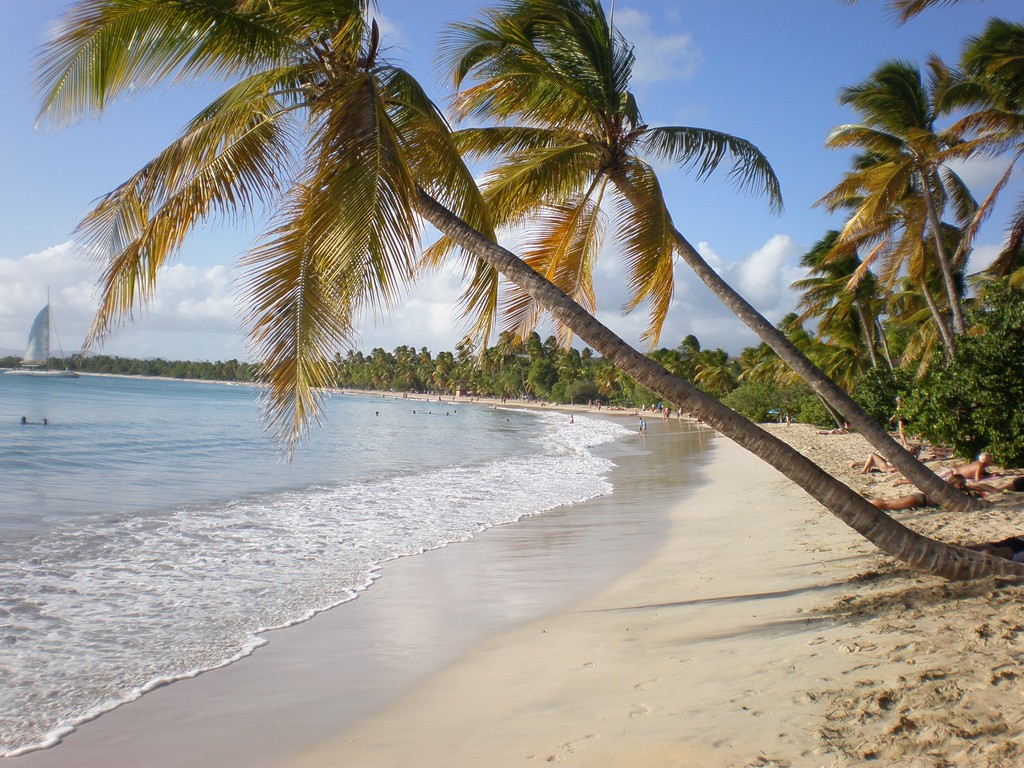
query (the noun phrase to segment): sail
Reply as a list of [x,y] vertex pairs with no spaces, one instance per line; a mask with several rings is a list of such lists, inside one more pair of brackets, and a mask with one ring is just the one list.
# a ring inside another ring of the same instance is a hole
[[26,352],[20,364],[28,366],[39,366],[46,365],[49,357],[50,312],[48,303],[38,313],[31,327]]

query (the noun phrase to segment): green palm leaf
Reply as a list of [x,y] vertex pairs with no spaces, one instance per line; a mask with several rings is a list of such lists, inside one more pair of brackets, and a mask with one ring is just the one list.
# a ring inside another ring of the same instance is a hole
[[707,129],[686,127],[659,127],[649,129],[640,141],[641,145],[654,156],[664,158],[696,172],[697,180],[704,179],[716,170],[728,158],[732,164],[727,176],[741,189],[752,189],[767,195],[771,209],[778,213],[782,208],[781,186],[773,170],[765,157],[756,146],[747,141],[728,134]]

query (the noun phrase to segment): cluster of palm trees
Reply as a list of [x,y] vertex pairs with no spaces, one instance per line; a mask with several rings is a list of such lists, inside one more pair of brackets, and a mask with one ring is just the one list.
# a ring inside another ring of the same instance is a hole
[[[285,442],[297,440],[313,418],[339,349],[349,348],[356,317],[394,305],[415,270],[459,258],[467,275],[464,305],[484,338],[500,325],[525,337],[543,312],[553,320],[563,341],[576,335],[612,365],[766,460],[883,550],[916,567],[952,578],[1023,571],[1018,565],[927,539],[899,525],[796,451],[625,343],[595,319],[591,276],[610,211],[618,253],[627,263],[630,309],[645,303],[652,313],[647,340],[654,347],[671,302],[673,262],[678,255],[784,361],[927,494],[952,508],[967,509],[971,503],[924,468],[709,267],[674,224],[652,163],[668,161],[704,177],[726,163],[736,183],[764,193],[771,207],[782,200],[775,174],[757,147],[742,139],[705,128],[647,126],[630,89],[634,49],[614,27],[598,0],[509,0],[484,11],[480,19],[453,25],[442,51],[456,89],[449,116],[483,124],[451,132],[447,116],[408,73],[382,59],[379,30],[366,0],[78,0],[39,60],[43,118],[60,124],[102,109],[119,94],[161,82],[213,73],[229,81],[225,91],[188,124],[178,139],[100,202],[79,226],[80,240],[102,257],[101,304],[91,336],[99,339],[152,293],[161,269],[191,230],[217,217],[235,218],[265,207],[274,219],[246,259],[248,321],[267,390],[269,419]],[[946,199],[935,187],[943,171],[919,157],[899,169],[866,144],[870,157],[861,173],[825,202],[856,211],[842,238],[852,243],[909,241],[916,184],[934,234],[931,248],[955,255],[940,220]],[[497,244],[497,235],[512,227],[530,232],[522,258]],[[421,218],[445,236],[420,256],[417,245]],[[479,188],[465,158],[492,163]],[[867,201],[900,200],[885,216]],[[499,291],[500,274],[512,285]]]
[[[842,232],[829,234],[803,259],[812,276],[796,285],[807,292],[802,302],[803,318],[818,318],[820,333],[832,344],[849,352],[844,361],[837,355],[832,375],[849,380],[858,352],[875,364],[893,365],[878,319],[886,315],[895,331],[906,338],[901,363],[925,363],[939,344],[947,355],[955,355],[957,336],[967,332],[964,309],[973,239],[1024,152],[1024,25],[993,18],[982,34],[966,41],[959,69],[952,69],[934,56],[928,63],[926,77],[914,63],[896,60],[885,63],[863,82],[843,90],[840,98],[863,118],[862,123],[837,127],[828,139],[827,147],[857,150],[850,172],[818,202],[830,210],[849,214]],[[1005,246],[994,263],[972,278],[978,283],[1007,276],[1019,286],[1024,279],[1022,243],[1024,239],[1024,200],[1020,200],[1009,224]],[[1007,173],[980,204],[955,170],[957,161],[1008,156]],[[941,118],[948,118],[951,124],[940,128]]]
[[[367,354],[352,349],[336,358],[335,386],[362,389],[449,393],[464,391],[472,395],[534,399],[569,404],[593,401],[604,404],[637,407],[657,401],[656,395],[588,348],[565,347],[553,334],[543,341],[535,330],[524,341],[511,331],[504,331],[494,346],[477,349],[470,339],[465,339],[452,351],[432,352],[425,347],[398,346],[391,351],[376,347]],[[719,399],[733,390],[744,373],[741,362],[731,358],[723,349],[702,349],[697,338],[690,334],[675,348],[660,348],[648,356],[674,375],[693,383]],[[668,403],[674,410],[681,404]]]

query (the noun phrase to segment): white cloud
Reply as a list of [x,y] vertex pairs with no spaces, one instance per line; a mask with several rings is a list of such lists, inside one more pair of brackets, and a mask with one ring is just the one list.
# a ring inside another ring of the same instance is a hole
[[[236,302],[231,293],[231,281],[228,269],[222,266],[199,268],[179,263],[160,271],[155,298],[129,322],[120,328],[96,351],[110,354],[145,357],[152,356],[187,359],[227,359],[244,357],[244,342],[238,327]],[[65,356],[77,352],[85,337],[98,305],[95,277],[86,258],[72,241],[15,259],[0,259],[0,349],[7,354],[20,353],[25,345],[29,326],[34,316],[46,301],[47,286],[56,327]]]
[[777,322],[784,314],[792,309],[796,298],[790,287],[791,283],[805,276],[803,270],[797,265],[800,255],[798,246],[787,235],[774,235],[763,246],[729,269],[727,275],[723,275],[750,303],[773,322]]
[[948,163],[950,169],[957,173],[974,193],[980,197],[979,202],[992,191],[996,184],[1002,179],[1010,164],[1005,158],[986,159],[982,158],[974,158],[966,160],[953,160]]
[[689,33],[662,34],[657,30],[650,14],[631,8],[617,8],[612,22],[635,47],[636,62],[634,66],[633,77],[635,84],[646,84],[676,80],[689,80],[702,60],[702,54]]

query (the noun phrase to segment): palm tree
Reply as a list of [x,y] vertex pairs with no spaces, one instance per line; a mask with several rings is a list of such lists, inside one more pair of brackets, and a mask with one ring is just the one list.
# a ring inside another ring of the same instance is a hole
[[[704,178],[731,159],[730,179],[766,194],[773,209],[782,207],[778,181],[763,154],[750,142],[721,132],[695,127],[651,127],[645,123],[629,86],[634,58],[632,46],[612,28],[598,0],[512,0],[485,12],[483,20],[453,25],[443,48],[446,64],[458,92],[452,105],[459,120],[477,116],[490,125],[462,130],[455,134],[461,148],[472,157],[496,156],[500,162],[486,177],[484,192],[497,229],[532,225],[533,234],[524,251],[527,263],[591,312],[595,304],[591,275],[603,235],[602,204],[612,201],[619,221],[617,240],[628,268],[629,311],[647,300],[651,307],[651,324],[645,340],[654,346],[672,299],[674,254],[679,254],[716,296],[769,346],[914,484],[949,508],[967,510],[977,505],[945,484],[901,446],[710,267],[674,225],[649,158],[676,163]],[[521,291],[513,291],[508,303],[512,325],[522,333],[530,331],[542,309]],[[491,272],[489,289],[474,282],[465,302],[483,311],[496,311],[498,278]],[[438,265],[453,243],[443,239],[428,251],[425,263]]]
[[[83,0],[70,11],[65,25],[44,53],[44,114],[64,119],[101,107],[121,91],[178,72],[229,71],[241,78],[167,149],[128,182],[102,200],[86,222],[111,215],[112,236],[103,252],[110,264],[101,283],[105,298],[95,324],[101,332],[135,303],[139,288],[151,290],[160,266],[189,228],[211,213],[244,210],[280,185],[284,206],[273,230],[251,258],[250,304],[254,309],[254,336],[261,351],[278,418],[284,413],[295,432],[316,406],[315,388],[334,363],[333,344],[346,337],[355,311],[371,298],[390,298],[407,276],[405,246],[414,241],[415,210],[485,265],[505,275],[600,354],[671,402],[687,403],[689,411],[774,466],[880,548],[914,567],[954,579],[991,573],[1024,574],[1020,565],[928,539],[905,528],[788,446],[631,348],[553,285],[427,192],[427,188],[463,181],[460,209],[486,223],[461,165],[454,164],[440,116],[408,75],[377,62],[379,38],[363,3],[334,0],[258,1],[196,0]],[[285,173],[283,121],[307,110],[307,140],[297,142],[304,153],[295,179]],[[358,213],[369,216],[359,227],[365,240],[360,242],[347,217]],[[252,133],[256,146],[238,147]]]
[[[840,232],[832,230],[813,246],[801,259],[801,266],[809,271],[810,277],[793,282],[792,287],[802,293],[797,307],[803,310],[800,318],[803,322],[812,317],[819,319],[818,334],[826,340],[850,348],[855,352],[865,351],[872,367],[879,366],[878,347],[885,342],[879,321],[880,303],[877,294],[877,282],[870,273],[862,278],[851,289],[851,282],[862,264],[855,248],[837,249],[836,245]],[[842,343],[849,339],[853,344]]]
[[719,348],[712,350],[703,350],[699,355],[696,362],[695,382],[707,391],[718,397],[722,397],[735,388],[736,380],[735,367],[725,350]]
[[[981,35],[967,39],[961,58],[961,72],[953,75],[952,82],[942,95],[940,106],[945,113],[965,109],[973,110],[949,129],[956,134],[966,133],[972,136],[953,150],[960,156],[1009,154],[1012,160],[1009,168],[984,205],[985,213],[1009,179],[1013,167],[1024,155],[1024,24],[992,18]],[[1006,244],[987,272],[997,278],[1011,275],[1019,287],[1024,281],[1024,195],[1017,202],[1009,224]]]
[[949,233],[941,218],[948,203],[962,224],[970,223],[978,207],[964,181],[944,164],[957,137],[937,130],[936,91],[945,86],[946,72],[939,61],[932,59],[927,87],[916,64],[895,60],[884,63],[867,80],[842,90],[839,102],[856,108],[864,122],[836,127],[825,142],[828,148],[856,148],[863,151],[854,170],[819,202],[833,210],[855,199],[860,201],[838,240],[844,246],[886,242],[894,237],[894,229],[903,233],[892,251],[900,263],[911,254],[929,251],[940,267],[954,336],[967,331],[948,244]]

